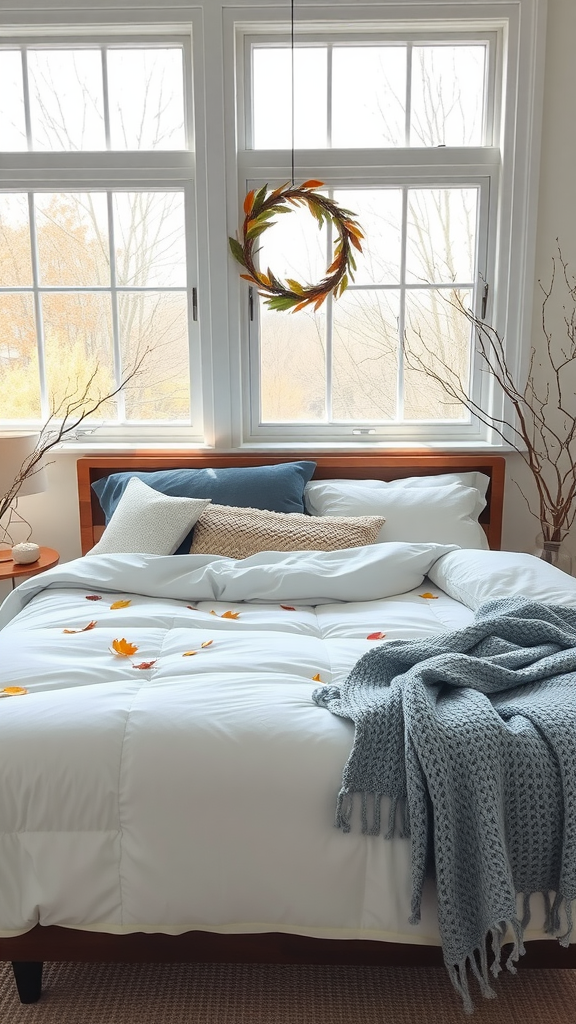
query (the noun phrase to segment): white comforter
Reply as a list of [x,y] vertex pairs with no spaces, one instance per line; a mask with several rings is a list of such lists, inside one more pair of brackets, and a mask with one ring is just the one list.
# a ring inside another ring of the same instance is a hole
[[[0,935],[23,933],[38,922],[119,933],[144,930],[176,933],[196,928],[234,932],[281,930],[312,935],[439,943],[433,893],[429,889],[418,928],[408,926],[410,889],[406,840],[343,834],[332,826],[335,798],[353,736],[352,725],[316,706],[310,697],[318,682],[341,682],[357,659],[374,644],[466,626],[478,601],[478,580],[484,580],[491,596],[509,596],[511,566],[524,573],[525,585],[576,604],[576,582],[526,556],[457,551],[442,545],[390,544],[330,553],[266,553],[241,561],[203,556],[86,556],[21,584],[0,610],[0,688],[23,687],[28,693],[0,700]],[[114,654],[112,642],[124,639],[138,648],[131,657]]]

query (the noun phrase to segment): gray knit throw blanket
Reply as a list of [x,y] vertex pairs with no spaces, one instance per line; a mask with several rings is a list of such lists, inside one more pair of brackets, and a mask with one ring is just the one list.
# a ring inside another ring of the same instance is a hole
[[[386,838],[398,833],[411,836],[412,923],[419,922],[422,887],[426,873],[433,873],[436,881],[440,933],[446,967],[468,1013],[473,1008],[468,985],[469,971],[477,977],[483,996],[495,996],[489,981],[487,943],[490,939],[494,957],[490,970],[495,978],[501,969],[501,941],[510,927],[516,940],[506,965],[514,973],[514,964],[524,952],[523,933],[529,921],[529,895],[542,892],[546,910],[546,930],[568,946],[572,930],[572,902],[576,896],[576,609],[554,607],[517,598],[484,603],[469,627],[416,641],[392,641],[375,647],[361,658],[341,687],[324,686],[313,692],[316,703],[355,723],[354,745],[345,767],[336,810],[336,825],[348,833],[355,802],[361,806],[361,831],[373,836],[381,831],[380,802],[384,794],[392,798]],[[524,895],[522,914],[517,913],[517,893]]]

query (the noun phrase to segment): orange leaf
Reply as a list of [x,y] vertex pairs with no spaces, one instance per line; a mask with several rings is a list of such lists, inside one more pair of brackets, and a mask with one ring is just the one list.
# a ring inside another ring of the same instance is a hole
[[201,643],[201,648],[206,648],[213,644],[213,640],[209,640]]
[[249,191],[244,200],[243,206],[244,212],[247,216],[249,214],[252,208],[254,201],[255,190]]
[[324,293],[317,299],[314,305],[314,312],[315,310],[316,312],[326,299],[328,293]]
[[293,606],[291,606],[281,605],[280,607],[284,610],[296,611],[295,610],[297,609]]
[[98,595],[86,595],[86,599],[92,601],[97,601],[102,599],[102,597]]
[[235,620],[239,619],[239,612],[227,611],[222,614],[221,618],[226,619],[233,619]]
[[17,686],[12,686],[10,687],[6,687],[0,690],[0,697],[6,697],[18,695],[23,695],[28,693],[28,690],[25,688]]
[[190,651],[184,652],[182,656],[185,657],[196,655],[198,652],[194,650],[192,650]]
[[299,188],[306,189],[310,189],[322,187],[324,183],[321,181],[314,179],[310,179],[303,183]]
[[143,670],[149,669],[155,664],[157,659],[149,661],[145,661],[139,664],[133,664],[132,668]]
[[386,634],[382,632],[378,631],[370,634],[367,637],[368,640],[379,640],[385,638]]
[[358,239],[355,235],[351,234],[350,233],[349,238],[349,239],[351,243],[358,251],[362,252],[362,247],[359,240]]
[[312,681],[322,682],[321,681],[320,674],[318,673],[312,677]]
[[110,649],[111,653],[115,654],[122,657],[131,657],[138,649],[137,645],[128,642],[125,638],[113,640]]
[[64,629],[61,631],[65,634],[75,634],[80,633],[91,630],[96,626],[98,620],[91,620],[85,627],[78,629]]
[[114,610],[121,609],[127,607],[131,604],[131,600],[118,600],[110,605],[110,610]]
[[438,599],[437,595],[435,595],[429,592],[425,592],[419,595],[421,598],[428,599]]
[[251,275],[245,274],[240,274],[239,276],[253,284],[258,285],[258,281]]

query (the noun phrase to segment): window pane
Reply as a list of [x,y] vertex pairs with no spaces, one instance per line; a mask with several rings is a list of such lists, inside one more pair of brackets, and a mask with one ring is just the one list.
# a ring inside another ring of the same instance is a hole
[[[111,302],[109,294],[80,292],[44,294],[42,298],[47,385],[51,403],[56,409],[71,396],[80,397],[92,377],[90,395],[107,394],[114,386],[112,333],[111,322]],[[115,402],[109,402],[95,419],[116,416]]]
[[318,223],[306,207],[294,207],[289,215],[279,216],[276,222],[259,237],[260,251],[258,255],[259,267],[264,271],[269,267],[273,272],[275,277],[285,281],[288,277],[293,278],[301,284],[315,284],[323,278],[327,269],[327,231],[325,225],[319,230]]
[[[290,47],[254,47],[252,52],[253,70],[253,149],[290,149],[292,145],[292,59]],[[327,144],[327,47],[296,47],[294,54],[294,144],[296,148],[324,148]]]
[[406,75],[406,46],[335,46],[333,52],[332,85],[333,92],[332,107],[332,146],[337,147],[388,147],[405,145]]
[[0,286],[26,286],[32,284],[32,275],[30,241],[28,201],[26,193],[4,193],[0,198]]
[[326,419],[325,393],[326,389],[325,348],[326,319],[323,309],[315,313],[305,310],[287,315],[268,310],[260,301],[260,354],[261,422],[320,422]]
[[189,356],[187,309],[187,297],[185,293],[150,293],[124,293],[119,296],[120,339],[124,372],[129,372],[149,348],[140,376],[124,393],[127,420],[181,421],[190,419]]
[[483,140],[484,88],[487,47],[478,44],[457,46],[449,45],[427,46],[414,46],[412,66],[412,107],[410,143],[415,146],[467,146],[481,145]]
[[64,49],[60,50],[30,50],[28,56],[32,136],[34,149],[53,151],[100,150],[105,148],[105,139],[103,107],[102,62],[100,49]]
[[478,190],[473,188],[409,189],[408,194],[407,256],[406,276],[410,283],[445,283],[453,281],[461,283],[472,283],[474,279],[476,256]]
[[20,51],[12,50],[0,50],[0,150],[11,151],[27,150],[24,107],[22,72],[22,59]]
[[180,47],[157,48],[108,49],[108,71],[111,143],[112,149],[151,150],[184,149],[186,144],[184,117],[183,55]]
[[398,284],[400,279],[402,191],[398,189],[337,190],[334,193],[334,198],[341,207],[352,210],[355,214],[365,237],[362,243],[363,253],[353,250],[357,268],[354,276],[356,285],[375,284]]
[[383,420],[395,418],[397,402],[398,333],[399,296],[395,291],[348,291],[334,304],[333,323],[333,419],[346,421]]
[[181,192],[127,192],[114,194],[114,217],[117,281],[119,285],[145,287],[186,286],[186,263],[184,217],[184,198]]
[[428,367],[436,371],[442,379],[461,379],[467,389],[470,371],[471,329],[465,315],[451,304],[459,298],[465,308],[471,305],[472,293],[463,289],[454,294],[449,290],[438,291],[430,289],[410,291],[407,296],[406,309],[405,411],[404,418],[408,420],[469,420],[469,414],[461,404],[453,401],[448,397],[441,384],[432,380],[421,368]]
[[62,194],[40,193],[35,195],[35,201],[40,281],[42,285],[90,286],[106,286],[110,284],[109,248],[106,193],[91,192]]
[[0,420],[21,419],[39,419],[41,415],[40,395],[33,299],[32,294],[14,293],[0,293]]

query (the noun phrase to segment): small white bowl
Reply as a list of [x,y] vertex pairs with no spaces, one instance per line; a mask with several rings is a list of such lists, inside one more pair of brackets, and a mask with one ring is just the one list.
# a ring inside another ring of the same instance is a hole
[[27,564],[37,561],[40,555],[40,549],[37,544],[29,542],[24,542],[16,545],[12,548],[12,557],[14,561],[19,564]]

